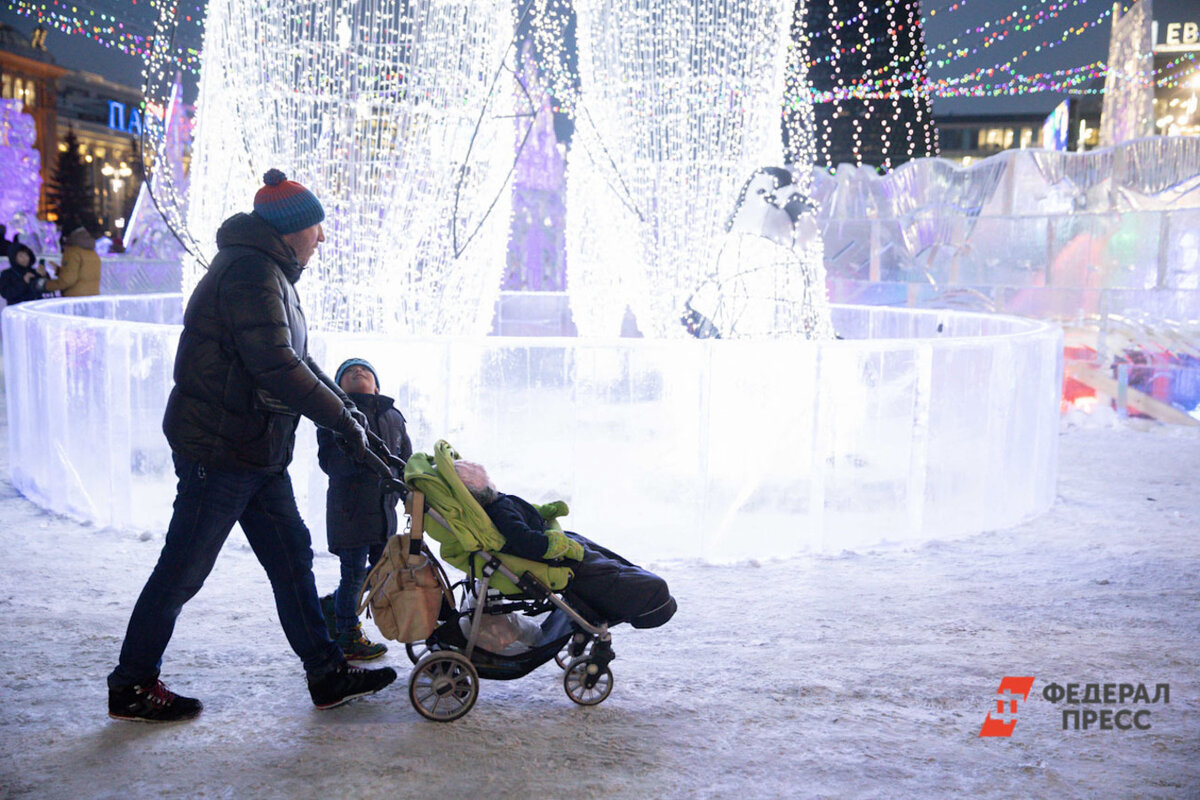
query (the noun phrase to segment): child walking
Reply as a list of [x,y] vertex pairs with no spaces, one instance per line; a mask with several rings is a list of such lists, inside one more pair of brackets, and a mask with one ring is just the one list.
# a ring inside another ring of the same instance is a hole
[[[387,539],[397,532],[399,494],[384,491],[380,478],[364,464],[353,460],[337,445],[335,434],[319,427],[317,431],[319,465],[329,475],[326,522],[329,550],[340,558],[341,581],[335,592],[320,599],[329,633],[349,660],[371,660],[386,654],[387,646],[366,639],[357,615],[358,598],[367,574],[381,556]],[[335,381],[365,416],[368,429],[382,439],[390,452],[407,461],[413,452],[404,418],[391,398],[380,394],[378,375],[371,364],[360,358],[350,358],[337,368]]]

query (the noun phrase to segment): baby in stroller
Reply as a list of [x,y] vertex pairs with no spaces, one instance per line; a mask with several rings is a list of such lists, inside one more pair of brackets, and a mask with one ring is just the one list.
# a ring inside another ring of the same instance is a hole
[[677,606],[663,579],[576,533],[549,528],[541,512],[527,501],[517,496],[498,492],[483,466],[475,462],[460,459],[455,462],[455,470],[470,493],[482,507],[505,540],[500,552],[535,561],[558,563],[571,569],[573,577],[563,594],[586,617],[595,624],[606,623],[610,626],[626,622],[636,628],[654,628],[665,624],[675,613]]
[[[409,654],[416,664],[409,682],[409,695],[415,709],[429,720],[450,721],[467,714],[477,698],[479,678],[508,680],[522,677],[553,658],[564,669],[563,684],[569,698],[582,706],[603,702],[613,687],[610,663],[614,657],[609,627],[625,621],[642,629],[666,624],[677,608],[664,580],[583,537],[562,531],[557,519],[568,512],[562,501],[537,506],[496,490],[482,465],[462,460],[446,441],[438,441],[432,454],[414,453],[405,466],[404,481],[411,489],[412,536],[417,540],[424,531],[441,544],[440,559],[465,572],[460,610],[443,603],[439,624],[421,647],[410,645]],[[523,615],[522,628],[535,628],[519,652],[488,649],[485,623],[499,615]]]

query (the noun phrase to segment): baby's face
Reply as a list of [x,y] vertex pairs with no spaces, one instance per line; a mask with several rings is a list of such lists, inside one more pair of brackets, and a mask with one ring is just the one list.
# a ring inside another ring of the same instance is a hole
[[461,460],[455,463],[455,470],[468,489],[474,491],[480,491],[486,488],[490,488],[494,491],[495,487],[483,466],[474,462]]
[[24,267],[29,267],[32,263],[32,259],[28,252],[22,250],[16,254],[14,260],[17,266]]

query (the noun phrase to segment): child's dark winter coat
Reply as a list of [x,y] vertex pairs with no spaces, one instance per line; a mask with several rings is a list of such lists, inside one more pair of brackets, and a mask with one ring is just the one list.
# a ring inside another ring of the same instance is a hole
[[[383,492],[379,477],[364,464],[355,462],[337,445],[335,433],[320,427],[317,432],[319,465],[329,476],[326,518],[329,550],[384,544],[398,529],[397,505],[400,499],[399,494]],[[413,452],[404,417],[394,406],[394,399],[378,394],[349,393],[349,397],[366,416],[369,429],[384,441],[389,451],[407,461]]]

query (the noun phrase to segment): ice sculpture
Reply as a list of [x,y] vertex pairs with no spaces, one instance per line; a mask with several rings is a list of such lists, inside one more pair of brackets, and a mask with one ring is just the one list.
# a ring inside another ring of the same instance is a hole
[[717,241],[719,250],[712,272],[685,302],[684,325],[698,338],[763,338],[800,336],[809,339],[833,337],[827,300],[822,241],[816,219],[814,203],[800,189],[790,170],[775,167],[757,170],[742,188],[732,214],[725,223],[726,237]]
[[[962,312],[834,306],[833,322],[843,341],[547,338],[406,336],[401,348],[389,337],[341,333],[314,334],[310,345],[318,363],[335,364],[351,354],[368,358],[391,381],[382,388],[404,409],[415,444],[425,449],[444,436],[524,497],[565,497],[580,530],[600,530],[615,549],[635,547],[645,557],[699,557],[720,561],[918,541],[1002,528],[1044,511],[1054,501],[1062,336],[1056,325]],[[53,300],[18,305],[2,315],[12,480],[21,492],[43,506],[93,522],[162,532],[170,513],[174,475],[161,428],[183,300],[178,294]],[[320,541],[325,481],[316,463],[314,430],[302,425],[291,471],[304,514]],[[27,424],[48,417],[55,425]]]
[[1116,372],[1119,362],[1131,362],[1130,386],[1143,382],[1149,407],[1159,419],[1192,424],[1182,412],[1198,413],[1200,400],[1200,235],[1200,138],[1157,136],[1085,153],[1011,149],[965,168],[935,158],[913,161],[884,176],[844,165],[832,175],[818,170],[815,182],[831,300],[914,306],[953,306],[1013,313],[1062,322],[1073,345],[1071,371],[1088,373],[1091,385]]
[[0,223],[7,225],[12,218],[19,214],[32,218],[36,215],[42,182],[40,175],[41,157],[34,147],[36,136],[34,118],[23,111],[22,101],[13,99],[0,99],[0,175],[4,176],[0,184]]
[[781,111],[789,30],[795,5],[777,0],[741,0],[715,5],[669,0],[582,0],[576,3],[579,87],[575,110],[576,125],[567,177],[567,230],[568,284],[575,321],[581,335],[617,335],[627,306],[633,311],[642,332],[654,338],[686,335],[679,321],[689,296],[715,272],[728,207],[718,199],[735,197],[737,189],[759,165],[782,163]]
[[[813,189],[825,246],[825,265],[831,280],[906,281],[940,289],[957,285],[987,285],[1021,287],[1058,285],[1085,288],[1153,288],[1173,270],[1170,252],[1159,247],[1158,241],[1193,231],[1200,208],[1200,139],[1178,137],[1137,140],[1115,148],[1079,153],[1011,149],[964,168],[940,159],[914,160],[885,175],[844,165],[833,174],[817,170]],[[1084,250],[1085,262],[1060,254],[1075,241],[1074,250]],[[1082,248],[1077,240],[1082,233],[1096,237],[1097,248]]]
[[1154,14],[1152,0],[1140,0],[1122,14],[1120,3],[1114,5],[1101,118],[1100,140],[1101,146],[1110,146],[1152,134],[1154,130],[1154,99],[1155,85],[1153,35]]
[[[513,29],[510,4],[499,0],[416,0],[412,2],[325,0],[266,4],[249,0],[215,0],[208,6],[187,225],[205,257],[212,257],[216,227],[229,214],[247,208],[268,167],[279,167],[319,195],[327,213],[324,244],[299,286],[313,328],[327,330],[480,334],[488,331],[503,269],[511,199],[507,185],[513,162],[511,118]],[[196,266],[185,277],[185,291],[197,277]]]
[[954,217],[1005,216],[1118,212],[1200,207],[1200,137],[1148,137],[1109,148],[1078,152],[1019,149],[1006,150],[965,167],[941,158],[917,159],[883,175],[851,165],[842,165],[835,171],[815,170],[813,191],[820,207],[819,216],[823,219],[901,218],[907,215]]

